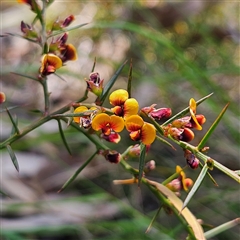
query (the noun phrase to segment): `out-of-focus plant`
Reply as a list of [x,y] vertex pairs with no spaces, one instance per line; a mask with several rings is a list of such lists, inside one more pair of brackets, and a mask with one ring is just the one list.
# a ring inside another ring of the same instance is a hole
[[[201,131],[206,120],[204,114],[197,114],[197,106],[209,98],[212,94],[208,95],[197,101],[193,97],[189,101],[189,106],[172,116],[172,109],[166,107],[156,108],[157,103],[139,109],[138,100],[131,97],[132,64],[130,67],[127,90],[119,88],[111,93],[111,89],[127,62],[122,64],[109,81],[105,84],[99,73],[94,71],[96,62],[95,62],[86,84],[85,94],[80,99],[52,112],[50,104],[50,94],[48,90],[48,79],[69,61],[77,60],[77,52],[74,46],[67,42],[68,32],[81,27],[86,24],[69,27],[75,17],[71,15],[64,19],[55,21],[50,28],[46,28],[46,10],[53,1],[42,0],[41,5],[35,0],[18,0],[19,3],[27,4],[36,15],[31,25],[22,21],[20,25],[21,35],[15,34],[5,34],[20,37],[37,44],[41,47],[42,56],[39,56],[41,63],[35,77],[29,76],[18,72],[14,73],[40,83],[43,88],[43,97],[45,102],[41,117],[30,125],[22,129],[18,128],[18,119],[12,116],[8,107],[3,105],[8,115],[13,127],[12,133],[7,139],[0,143],[0,149],[7,149],[15,167],[19,172],[19,165],[14,150],[11,145],[27,134],[48,121],[57,120],[60,135],[67,150],[71,155],[71,149],[65,136],[62,126],[62,122],[74,128],[79,134],[83,134],[95,145],[96,149],[89,159],[72,175],[59,191],[59,193],[68,187],[70,183],[74,181],[78,175],[97,155],[101,155],[109,162],[121,165],[123,170],[132,174],[132,179],[115,180],[113,184],[136,184],[140,187],[144,183],[159,201],[159,209],[154,217],[147,230],[149,231],[160,210],[164,209],[168,213],[174,213],[185,228],[188,233],[187,239],[205,239],[213,236],[239,223],[239,219],[226,223],[207,232],[204,232],[199,220],[187,207],[190,200],[194,198],[196,192],[205,178],[210,178],[215,186],[217,184],[211,174],[211,169],[216,168],[240,184],[239,170],[231,170],[224,166],[217,160],[210,157],[205,153],[209,149],[206,143],[221,120],[229,104],[225,106],[197,146],[190,144],[195,135],[194,130]],[[161,144],[165,144],[166,148],[173,147],[172,143],[179,145],[183,150],[183,156],[186,160],[186,165],[193,169],[202,168],[195,182],[186,176],[182,168],[178,165],[171,176],[161,183],[147,179],[146,174],[150,171],[155,171],[155,160],[147,161],[147,154],[155,140]],[[130,146],[121,154],[118,150],[118,144],[121,140],[121,133],[124,129],[128,130],[130,139],[137,143]],[[139,169],[132,167],[127,160],[132,157],[139,157]],[[96,101],[89,103],[85,102],[90,91],[96,95]],[[183,203],[180,197],[182,190],[189,193]],[[114,150],[104,144],[104,140],[116,144]],[[6,96],[1,91],[0,96],[0,103],[4,104]],[[108,97],[112,108],[107,108],[104,103]],[[35,26],[39,21],[41,29]],[[6,194],[0,189],[2,194]]]

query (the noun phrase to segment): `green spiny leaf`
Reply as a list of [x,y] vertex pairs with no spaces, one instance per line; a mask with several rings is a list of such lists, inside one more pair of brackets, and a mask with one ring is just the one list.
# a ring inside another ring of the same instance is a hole
[[98,104],[96,105],[102,105],[108,94],[112,87],[116,81],[121,72],[127,61],[125,61],[118,69],[112,77],[105,86],[104,88],[101,96],[97,98],[95,102]]
[[160,137],[161,136],[156,136],[156,139],[169,146],[174,150],[176,150],[173,145],[166,140]]
[[[15,109],[15,108],[19,108],[21,106],[11,106],[13,107],[8,107],[8,110]],[[5,109],[0,109],[0,113],[8,111]]]
[[18,119],[16,115],[14,115],[13,120],[15,124],[15,125],[14,124],[11,131],[11,135],[14,135],[16,132],[16,128],[14,127],[19,125],[18,124]]
[[69,32],[76,29],[80,28],[88,24],[89,23],[85,23],[83,24],[77,25],[73,27],[67,28],[65,28],[61,30],[55,31],[51,34],[47,37],[50,38],[57,35],[67,32]]
[[200,186],[208,170],[208,168],[207,164],[205,164],[202,169],[197,179],[187,196],[183,204],[181,212],[184,208],[185,208],[196,192]]
[[77,113],[73,113],[61,114],[57,114],[53,116],[55,117],[77,117],[88,116],[95,112],[97,110],[88,110],[83,112]]
[[19,165],[15,154],[10,145],[5,146],[7,147],[8,152],[15,167],[18,172],[19,172]]
[[12,132],[19,134],[20,132],[17,126],[17,122],[12,116],[6,107],[6,110],[11,121],[13,125],[14,129]]
[[7,35],[16,37],[24,39],[30,42],[37,43],[38,43],[38,41],[30,38],[28,38],[16,33],[6,33]]
[[65,82],[67,82],[64,78],[55,72],[54,75],[55,75],[61,80]]
[[8,194],[7,194],[3,191],[0,189],[0,194],[5,195],[3,196],[9,197]]
[[161,209],[162,209],[162,206],[160,206],[153,218],[150,223],[146,231],[144,232],[147,233],[150,231],[150,230],[152,226],[159,214]]
[[59,191],[58,191],[59,193],[63,191],[68,185],[74,181],[79,174],[92,160],[98,152],[98,150],[82,165],[78,170],[77,168],[77,170],[65,183]]
[[146,147],[146,145],[142,143],[140,145],[140,149],[141,153],[140,151],[139,167],[138,183],[138,186],[140,186],[141,180],[143,176],[143,172],[145,164]]
[[72,155],[71,152],[71,151],[66,140],[62,127],[61,122],[60,120],[56,120],[58,121],[58,124],[60,135],[65,146],[69,154]]
[[43,112],[41,110],[37,109],[33,109],[29,110],[30,112],[38,114],[43,114]]
[[22,73],[12,72],[10,73],[20,76],[25,77],[32,80],[39,82],[39,79],[32,76],[26,75]]
[[204,233],[204,236],[208,239],[212,238],[217,235],[235,226],[240,224],[240,218],[237,218],[233,220],[225,223],[208,231]]
[[208,139],[211,135],[219,123],[221,119],[226,111],[229,105],[229,102],[223,109],[220,113],[216,120],[214,122],[209,129],[202,139],[200,143],[198,144],[197,148],[200,150],[204,147]]
[[90,72],[94,72],[94,71],[96,64],[96,56],[94,59],[93,68],[92,66],[92,71]]
[[128,80],[127,91],[129,95],[129,98],[131,98],[131,90],[132,76],[132,59],[131,59],[129,72],[128,76]]

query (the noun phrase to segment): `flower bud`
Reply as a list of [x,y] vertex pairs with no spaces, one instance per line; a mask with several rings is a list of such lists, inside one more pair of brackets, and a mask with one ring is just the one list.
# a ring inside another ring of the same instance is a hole
[[94,72],[90,74],[89,78],[90,79],[86,81],[87,83],[88,90],[92,92],[97,96],[99,97],[102,93],[103,89],[103,83],[104,79],[100,80],[100,76],[99,73],[95,72]]
[[193,180],[189,178],[185,178],[187,179],[184,179],[184,183],[187,188],[190,188],[193,184]]
[[155,161],[153,160],[151,160],[145,164],[144,171],[147,172],[154,170],[156,168]]
[[158,104],[152,104],[151,106],[145,107],[142,108],[141,111],[147,114],[148,114],[154,110],[155,108],[154,107]]
[[169,118],[171,116],[172,112],[170,108],[158,108],[160,109],[155,109],[149,113],[150,116],[156,120],[159,120],[163,118]]
[[64,28],[70,25],[72,22],[73,20],[74,22],[75,18],[73,15],[68,16],[66,19],[65,19],[61,25],[62,28]]
[[173,180],[167,184],[166,183],[166,187],[168,187],[171,191],[175,192],[179,192],[182,188],[182,184],[180,178],[179,180],[178,178]]
[[5,94],[3,93],[5,92],[0,92],[0,103],[1,105],[4,101],[5,103],[6,98]]
[[156,120],[159,120],[163,118],[169,118],[171,116],[172,112],[170,108],[161,108],[157,109],[155,108],[156,104],[152,104],[151,106],[142,108],[141,111],[148,115]]
[[140,155],[141,149],[139,144],[137,144],[133,146],[132,145],[128,152],[128,155],[131,157],[139,157]]
[[184,130],[180,136],[179,140],[187,142],[189,142],[194,139],[194,135],[193,131],[188,128],[184,128]]
[[21,22],[21,27],[20,25],[21,30],[24,34],[24,37],[35,39],[39,38],[38,37],[38,36],[37,32],[33,30],[33,28],[29,25],[25,23],[22,21]]
[[62,46],[60,45],[65,45],[67,41],[68,37],[68,33],[65,32],[62,36],[61,36],[55,41],[59,44],[58,45]]
[[195,155],[188,150],[185,150],[184,156],[185,156],[187,163],[192,169],[196,169],[197,168],[199,164],[199,160],[195,157]]
[[114,163],[116,164],[120,162],[121,158],[121,154],[114,150],[107,150],[102,154],[105,156],[106,160],[110,162],[110,163]]

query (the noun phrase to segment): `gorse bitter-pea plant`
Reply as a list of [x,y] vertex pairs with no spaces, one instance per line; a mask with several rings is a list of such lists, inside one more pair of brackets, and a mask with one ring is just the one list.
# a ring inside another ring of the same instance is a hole
[[[114,180],[114,184],[137,184],[139,188],[144,183],[159,201],[160,207],[147,230],[149,231],[161,208],[175,214],[188,232],[188,239],[205,239],[213,236],[239,223],[239,219],[228,222],[205,233],[200,223],[187,207],[188,203],[194,196],[205,177],[211,179],[213,184],[217,185],[211,174],[211,169],[216,168],[239,183],[240,179],[237,171],[231,170],[206,154],[208,150],[206,143],[226,111],[229,104],[225,106],[198,145],[194,146],[189,143],[194,139],[194,130],[201,131],[207,118],[203,114],[197,112],[197,106],[209,98],[212,94],[206,96],[199,100],[189,99],[189,105],[180,112],[172,116],[172,110],[166,107],[156,108],[157,104],[140,108],[137,99],[131,97],[132,63],[129,72],[127,88],[110,91],[127,62],[123,63],[107,83],[102,80],[99,73],[94,71],[96,61],[94,61],[93,67],[86,84],[85,94],[80,99],[65,106],[54,112],[51,111],[50,102],[51,96],[48,91],[48,82],[51,75],[56,74],[59,68],[63,68],[65,62],[77,60],[77,52],[74,46],[68,42],[68,32],[81,27],[86,24],[69,27],[74,21],[75,16],[71,15],[64,19],[58,19],[47,29],[46,24],[46,10],[53,0],[44,0],[40,2],[35,0],[18,0],[19,3],[27,4],[35,14],[35,18],[31,24],[21,21],[20,26],[21,34],[8,33],[1,37],[13,36],[20,37],[39,45],[42,49],[41,62],[35,77],[15,72],[14,74],[31,79],[42,85],[43,89],[44,107],[40,118],[23,129],[19,128],[17,122],[4,102],[7,97],[4,92],[0,92],[0,102],[4,108],[1,114],[8,114],[14,130],[12,134],[0,144],[0,149],[7,149],[15,167],[19,171],[17,158],[11,145],[27,134],[48,121],[57,120],[60,135],[68,152],[72,153],[69,146],[62,127],[62,123],[66,124],[85,136],[95,145],[96,149],[89,159],[64,183],[59,193],[68,187],[80,173],[98,155],[102,155],[108,162],[121,165],[122,170],[131,173],[133,178],[129,179]],[[182,168],[177,165],[172,176],[160,183],[150,180],[146,176],[147,171],[154,171],[156,161],[145,162],[148,151],[151,151],[151,145],[155,140],[160,144],[165,144],[167,148],[174,148],[172,143],[179,145],[183,150],[183,156],[186,160],[187,165],[192,169],[201,168],[200,174],[196,178],[195,182],[186,176]],[[136,143],[129,147],[121,154],[118,150],[118,144],[121,140],[121,133],[125,128],[129,134],[129,138]],[[126,161],[131,157],[139,158],[139,169],[134,168]],[[96,100],[92,103],[86,103],[89,91],[96,95]],[[184,201],[179,198],[181,191],[187,191],[188,195]],[[107,141],[115,144],[115,148],[111,149],[103,143]],[[113,107],[109,108],[104,107],[106,101]],[[40,23],[41,29],[35,27],[36,23]],[[160,120],[164,123],[159,124]]]

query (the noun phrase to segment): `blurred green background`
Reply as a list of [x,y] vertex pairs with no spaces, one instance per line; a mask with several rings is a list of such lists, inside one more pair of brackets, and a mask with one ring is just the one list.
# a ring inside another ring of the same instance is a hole
[[[191,96],[197,100],[213,92],[213,96],[198,107],[198,113],[205,114],[207,121],[202,131],[196,133],[193,145],[198,143],[226,104],[230,102],[229,108],[208,143],[210,148],[208,155],[233,170],[239,169],[239,112],[240,18],[240,6],[238,2],[183,1],[176,2],[160,1],[134,1],[130,2],[118,1],[73,1],[65,2],[55,1],[46,12],[49,26],[58,18],[63,19],[73,13],[76,19],[71,26],[87,23],[84,27],[69,33],[68,43],[72,43],[78,50],[78,61],[69,62],[57,73],[67,81],[61,81],[58,77],[51,75],[48,81],[51,94],[51,106],[53,111],[70,102],[78,99],[83,95],[86,85],[85,80],[90,74],[95,56],[97,60],[95,71],[107,82],[122,63],[128,61],[113,89],[126,88],[130,59],[132,59],[133,67],[132,96],[138,100],[141,107],[156,103],[158,107],[171,107],[174,114],[186,107]],[[1,222],[3,239],[100,239],[186,239],[186,232],[175,216],[162,212],[150,232],[144,234],[159,205],[157,199],[143,186],[113,186],[112,180],[132,177],[118,165],[109,164],[100,156],[91,163],[71,186],[59,194],[57,192],[65,182],[96,149],[88,139],[69,127],[64,130],[73,155],[69,156],[59,136],[57,122],[51,121],[13,144],[20,166],[20,174],[16,172],[7,153],[1,151],[1,189],[10,195],[11,199],[1,196]],[[10,112],[18,116],[20,128],[26,126],[40,117],[29,110],[43,108],[42,88],[35,82],[9,73],[19,72],[35,76],[40,65],[41,48],[18,37],[6,37],[1,39],[1,91],[6,92],[7,100],[5,106],[9,107],[19,105]],[[215,187],[207,177],[188,207],[197,217],[203,220],[206,230],[238,217],[240,196],[239,185],[215,168],[212,173],[220,187]],[[148,174],[148,178],[161,182],[175,172],[175,165],[186,166],[182,150],[176,146],[177,152],[173,150],[155,140],[147,156],[147,160],[155,159],[157,168]],[[30,24],[34,17],[29,6],[6,1],[1,3],[1,34],[10,32],[20,34],[20,20]],[[6,114],[1,114],[1,140],[5,140],[11,132],[11,124]],[[211,239],[239,239],[240,227],[235,227]],[[129,144],[133,144],[128,138],[127,133],[123,131],[121,143],[116,146],[108,144],[113,148],[123,152]],[[186,175],[196,181],[200,169],[194,170],[187,168]],[[128,161],[134,166],[138,166],[137,158]],[[96,99],[89,93],[88,104]],[[180,198],[185,199],[184,192]]]

